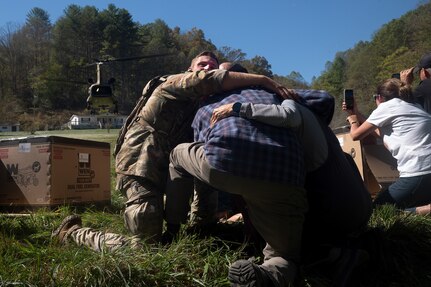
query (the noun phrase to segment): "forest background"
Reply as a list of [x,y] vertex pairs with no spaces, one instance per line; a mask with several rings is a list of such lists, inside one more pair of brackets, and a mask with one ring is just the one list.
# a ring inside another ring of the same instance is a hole
[[129,114],[147,81],[157,75],[177,73],[185,70],[194,56],[202,50],[215,50],[221,61],[239,62],[251,72],[267,75],[290,88],[325,89],[336,98],[336,111],[331,126],[336,127],[345,124],[345,114],[341,111],[342,93],[345,88],[354,89],[356,101],[366,115],[376,106],[371,99],[378,83],[403,69],[416,65],[422,54],[431,51],[431,0],[400,17],[382,26],[372,37],[370,41],[361,41],[349,50],[337,52],[332,61],[328,61],[324,71],[308,84],[299,72],[293,71],[288,75],[273,74],[270,64],[263,55],[250,58],[240,48],[226,47],[217,47],[205,37],[204,31],[196,27],[184,32],[180,27],[171,28],[161,19],[145,24],[134,22],[130,13],[112,4],[102,11],[92,6],[69,5],[57,21],[52,23],[46,11],[36,7],[28,12],[26,22],[21,26],[6,25],[0,29],[0,123],[20,122],[22,130],[60,129],[69,119],[73,113],[82,113],[85,108],[88,86],[86,79],[96,77],[95,61],[159,54],[171,54],[169,56],[131,61],[111,62],[102,66],[102,78],[116,78],[115,93],[121,114]]

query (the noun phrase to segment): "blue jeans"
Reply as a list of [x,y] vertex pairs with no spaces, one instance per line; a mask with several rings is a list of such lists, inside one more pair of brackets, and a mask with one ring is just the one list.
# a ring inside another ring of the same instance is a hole
[[425,205],[431,203],[431,173],[425,175],[410,177],[400,177],[398,180],[388,187],[388,189],[383,191],[379,193],[374,201],[374,205],[389,204],[393,204],[397,207],[402,209]]

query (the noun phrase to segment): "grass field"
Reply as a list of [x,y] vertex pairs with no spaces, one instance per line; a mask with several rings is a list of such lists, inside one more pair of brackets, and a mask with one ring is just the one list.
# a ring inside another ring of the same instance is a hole
[[[0,286],[202,286],[229,286],[226,276],[230,265],[233,261],[253,255],[259,260],[260,252],[250,253],[250,248],[238,238],[227,240],[215,236],[199,237],[183,230],[178,240],[169,246],[155,245],[143,245],[142,250],[121,249],[113,253],[96,253],[86,248],[74,245],[60,246],[50,237],[51,233],[58,225],[64,217],[72,213],[78,213],[82,216],[84,225],[116,233],[127,234],[123,224],[122,214],[125,200],[114,188],[114,177],[113,160],[111,160],[112,205],[103,209],[90,206],[78,209],[68,206],[53,210],[41,209],[23,216],[12,216],[8,214],[0,214]],[[431,286],[431,217],[411,216],[398,211],[391,206],[385,206],[375,211],[369,223],[369,231],[360,246],[368,251],[370,257],[353,276],[359,284],[354,286]],[[335,265],[323,264],[313,268],[302,268],[296,286],[332,286],[331,276]],[[109,142],[113,148],[119,130],[76,130],[71,131],[38,132],[34,135],[52,135]],[[24,133],[0,133],[0,140],[9,137],[28,136]],[[230,226],[232,232],[241,232],[241,226]]]

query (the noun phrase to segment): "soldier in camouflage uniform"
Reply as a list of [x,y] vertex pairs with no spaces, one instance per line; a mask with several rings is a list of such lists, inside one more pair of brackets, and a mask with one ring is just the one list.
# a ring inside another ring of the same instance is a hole
[[[192,133],[191,124],[201,98],[225,91],[251,86],[261,86],[287,99],[288,93],[286,88],[265,76],[232,72],[217,69],[218,61],[215,55],[210,52],[203,52],[193,59],[189,70],[184,73],[170,76],[155,89],[133,123],[128,128],[123,143],[116,156],[117,188],[127,196],[127,202],[124,216],[126,227],[137,238],[144,239],[150,242],[156,242],[161,239],[163,223],[163,195],[168,174],[169,156],[172,149],[180,143],[192,141]],[[95,250],[100,250],[102,245],[107,245],[108,238],[111,243],[106,247],[110,250],[112,246],[120,246],[124,244],[123,236],[105,233],[81,227],[81,224],[74,224],[73,216],[65,219],[59,228],[54,232],[53,236],[61,235],[62,240],[70,235],[77,244],[91,246],[96,246]]]
[[225,75],[224,71],[207,72],[218,67],[218,61],[212,53],[203,53],[193,60],[189,72],[168,77],[166,81],[156,88],[134,122],[129,128],[125,136],[123,145],[116,156],[117,188],[127,196],[127,201],[124,216],[126,226],[132,234],[155,241],[159,240],[162,233],[163,219],[163,193],[166,180],[169,161],[169,153],[177,144],[191,141],[191,130],[190,125],[195,113],[200,97],[221,91],[221,83]]

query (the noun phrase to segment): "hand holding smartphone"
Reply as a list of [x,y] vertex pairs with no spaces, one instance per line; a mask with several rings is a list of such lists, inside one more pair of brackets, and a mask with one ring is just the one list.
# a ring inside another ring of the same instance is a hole
[[344,100],[346,107],[346,109],[351,110],[353,110],[354,105],[353,90],[351,89],[344,89]]

